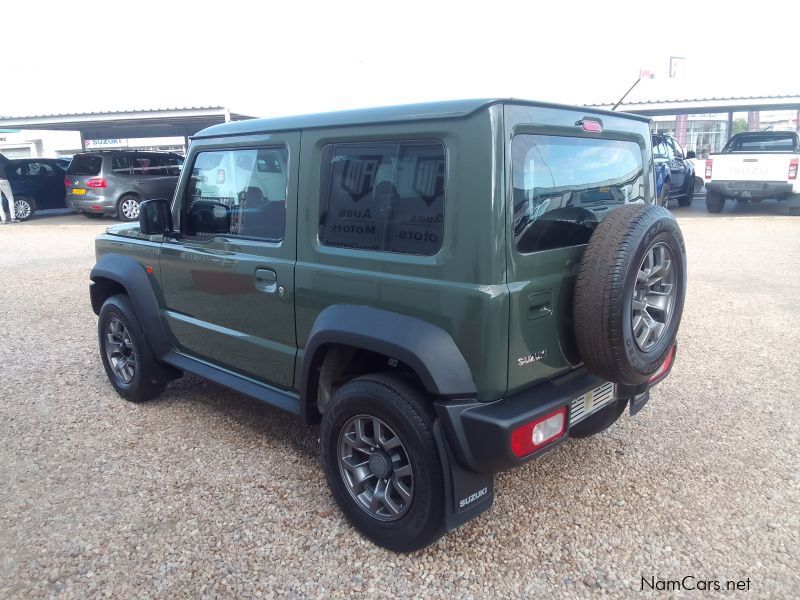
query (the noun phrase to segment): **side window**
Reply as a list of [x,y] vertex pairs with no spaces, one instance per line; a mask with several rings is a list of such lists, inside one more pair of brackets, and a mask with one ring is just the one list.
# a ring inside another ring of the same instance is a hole
[[279,242],[284,238],[286,206],[288,150],[284,147],[200,152],[195,156],[183,206],[184,222],[183,229],[185,234],[200,237],[210,237],[216,234],[235,235]]
[[656,158],[668,158],[668,152],[666,144],[662,138],[658,138],[653,140],[658,142],[653,145],[653,153]]
[[445,171],[445,154],[443,145],[437,141],[385,142],[328,144],[322,148],[322,162],[319,237],[321,243],[330,246],[421,255],[435,255],[442,246],[443,233]]
[[125,155],[116,155],[112,157],[111,164],[112,174],[122,174],[127,175],[131,174],[131,167],[129,157]]
[[55,171],[52,166],[46,163],[35,163],[36,169],[36,175],[41,176],[55,176]]
[[183,160],[176,156],[171,156],[167,158],[167,162],[168,166],[167,171],[168,175],[173,176],[180,176],[181,165],[183,164]]

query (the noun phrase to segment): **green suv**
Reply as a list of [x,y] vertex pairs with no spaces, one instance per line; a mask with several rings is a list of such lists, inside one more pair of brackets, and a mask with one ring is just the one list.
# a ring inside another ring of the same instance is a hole
[[173,200],[143,201],[138,225],[115,225],[98,238],[90,294],[98,325],[100,354],[109,379],[122,398],[142,402],[160,393],[168,381],[188,371],[320,425],[321,460],[331,492],[346,517],[366,538],[395,551],[418,550],[492,506],[494,473],[522,465],[571,437],[586,437],[610,427],[627,407],[634,415],[649,399],[649,389],[671,371],[685,294],[686,262],[683,238],[671,212],[657,206],[649,121],[637,116],[517,100],[492,99],[447,102],[228,123],[207,128],[194,137]]

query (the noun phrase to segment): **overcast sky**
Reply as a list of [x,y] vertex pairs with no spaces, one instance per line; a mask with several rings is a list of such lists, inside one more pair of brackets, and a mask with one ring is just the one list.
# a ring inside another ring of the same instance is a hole
[[[259,2],[101,1],[43,2],[27,3],[5,0],[0,18],[0,47],[4,48],[0,72],[0,116],[130,109],[219,105],[256,117],[460,97],[510,96],[571,103],[592,103],[616,99],[632,84],[642,67],[653,70],[658,78],[666,78],[670,55],[685,56],[688,77],[704,84],[734,81],[753,91],[800,86],[796,32],[797,2],[761,0],[754,7],[706,0],[689,3],[634,1],[607,2],[471,2],[403,1],[385,2]],[[792,26],[781,32],[782,22]]]

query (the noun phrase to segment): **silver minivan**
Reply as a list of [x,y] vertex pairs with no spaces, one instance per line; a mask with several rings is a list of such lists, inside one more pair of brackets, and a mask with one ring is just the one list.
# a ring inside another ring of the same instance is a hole
[[105,215],[115,216],[124,221],[133,221],[139,218],[139,202],[154,198],[172,198],[184,158],[179,155],[165,152],[123,151],[112,150],[76,154],[70,163],[65,181],[67,206],[89,218],[99,218]]

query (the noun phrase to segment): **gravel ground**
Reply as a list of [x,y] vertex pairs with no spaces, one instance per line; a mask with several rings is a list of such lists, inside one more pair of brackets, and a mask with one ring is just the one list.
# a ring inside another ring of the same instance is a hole
[[107,382],[95,347],[95,317],[88,303],[87,282],[93,259],[93,237],[107,225],[75,216],[44,216],[0,230],[0,597],[288,597],[395,596],[495,598],[552,595],[630,597],[641,590],[641,578],[750,579],[751,597],[795,597],[800,589],[800,471],[796,448],[800,434],[797,411],[800,279],[800,219],[785,217],[785,206],[765,205],[709,217],[701,207],[677,210],[689,249],[690,282],[677,362],[671,377],[654,391],[650,405],[632,420],[626,414],[612,429],[591,439],[569,443],[521,469],[498,476],[494,509],[427,549],[411,555],[395,555],[364,541],[341,517],[327,491],[316,448],[318,429],[195,377],[174,382],[159,400],[139,406],[119,400]]

